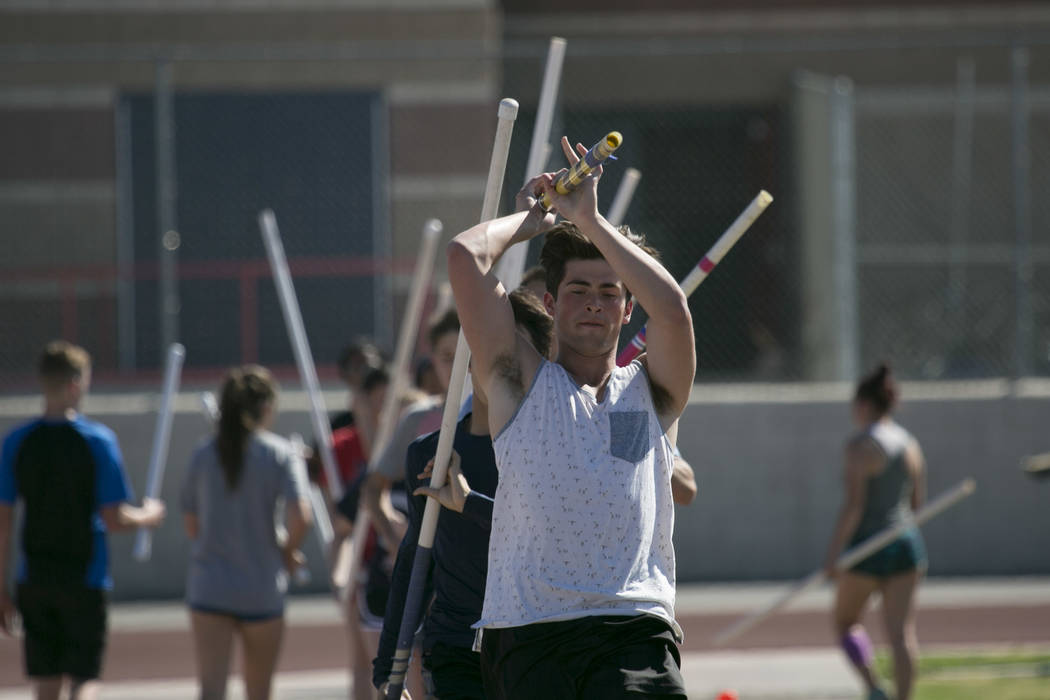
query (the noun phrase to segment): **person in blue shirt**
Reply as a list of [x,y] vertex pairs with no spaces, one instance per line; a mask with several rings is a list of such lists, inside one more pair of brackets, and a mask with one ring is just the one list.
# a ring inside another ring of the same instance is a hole
[[[438,521],[424,601],[433,598],[423,625],[423,666],[429,673],[432,694],[444,700],[484,698],[479,654],[472,650],[475,633],[471,626],[480,616],[484,594],[493,501],[498,477],[488,424],[487,405],[484,395],[475,389],[472,412],[459,421],[453,444],[454,453],[449,473],[449,482],[440,492],[425,485],[440,433],[435,431],[412,442],[407,450],[406,487],[413,497],[409,499],[409,525],[398,552],[382,631],[373,669],[373,684],[383,692],[390,673],[428,494],[437,498],[444,505]],[[554,322],[536,299],[522,290],[509,294],[518,327],[543,356],[549,354]]]
[[[38,370],[45,406],[43,415],[12,430],[5,438],[0,453],[0,626],[11,635],[15,602],[23,623],[25,674],[34,682],[37,699],[57,699],[68,679],[72,698],[94,698],[97,692],[106,638],[106,591],[113,587],[108,568],[107,532],[159,526],[166,515],[163,502],[146,498],[140,508],[130,504],[132,497],[116,436],[108,427],[81,416],[79,406],[90,385],[91,361],[86,350],[63,341],[48,343],[39,358]],[[20,499],[25,507],[14,601],[9,593],[7,564],[11,538],[14,506]]]

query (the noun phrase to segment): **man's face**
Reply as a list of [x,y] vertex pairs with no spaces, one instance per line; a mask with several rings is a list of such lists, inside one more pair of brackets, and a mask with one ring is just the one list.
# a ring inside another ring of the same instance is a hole
[[630,320],[632,303],[627,301],[625,288],[610,265],[603,259],[566,261],[564,277],[559,285],[557,300],[550,294],[545,295],[544,301],[555,322],[555,334],[559,347],[565,347],[585,356],[601,355],[615,349],[622,326]]
[[443,392],[447,392],[451,376],[458,336],[458,332],[448,332],[438,338],[433,348],[432,362]]

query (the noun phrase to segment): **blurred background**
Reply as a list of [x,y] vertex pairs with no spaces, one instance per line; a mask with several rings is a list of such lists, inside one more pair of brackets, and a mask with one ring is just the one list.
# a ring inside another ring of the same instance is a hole
[[[1050,449],[1050,227],[1046,227],[1050,173],[1050,5],[1034,2],[838,0],[606,0],[181,0],[3,0],[0,11],[0,429],[36,412],[32,364],[43,343],[58,336],[83,345],[94,355],[96,398],[87,411],[118,430],[137,488],[141,489],[165,347],[177,340],[187,346],[184,385],[213,388],[225,367],[244,362],[264,363],[285,380],[283,429],[310,432],[292,353],[255,217],[266,206],[276,211],[311,347],[333,411],[347,401],[334,369],[340,347],[364,334],[391,352],[425,220],[441,219],[446,239],[478,221],[500,97],[521,103],[504,190],[504,212],[523,181],[549,40],[564,36],[567,45],[548,168],[560,168],[559,135],[590,145],[612,128],[625,135],[618,162],[607,166],[599,197],[608,204],[627,166],[643,173],[625,222],[648,234],[676,279],[684,276],[761,188],[774,194],[773,204],[691,299],[700,365],[680,441],[701,482],[698,503],[680,512],[676,536],[682,580],[777,579],[803,575],[819,563],[840,499],[841,447],[850,430],[848,404],[852,381],[883,359],[905,380],[901,419],[926,446],[932,495],[972,474],[979,494],[930,525],[931,572],[944,575],[1050,574],[1048,497],[1017,469],[1021,456]],[[126,567],[118,556],[115,597],[179,596],[182,575]],[[172,498],[188,451],[205,429],[191,396],[180,403],[165,490]],[[177,572],[186,547],[173,519],[157,537]],[[426,309],[439,305],[445,263],[440,253]]]

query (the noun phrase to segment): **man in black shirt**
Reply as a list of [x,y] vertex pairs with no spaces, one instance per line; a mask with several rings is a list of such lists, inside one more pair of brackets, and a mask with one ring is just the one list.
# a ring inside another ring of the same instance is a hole
[[[434,694],[444,700],[456,698],[484,699],[479,654],[472,650],[475,633],[471,626],[480,618],[484,596],[492,505],[498,478],[489,430],[486,398],[475,388],[472,411],[458,423],[453,445],[454,451],[446,486],[439,492],[423,485],[427,466],[436,454],[438,431],[415,440],[408,449],[406,466],[407,490],[415,495],[409,499],[409,527],[399,549],[376,659],[373,663],[373,684],[383,690],[390,673],[427,497],[433,494],[445,506],[438,519],[424,601],[434,598],[423,625],[423,665],[429,672]],[[554,324],[538,301],[524,291],[515,291],[509,295],[520,333],[524,332],[541,355],[548,356]]]

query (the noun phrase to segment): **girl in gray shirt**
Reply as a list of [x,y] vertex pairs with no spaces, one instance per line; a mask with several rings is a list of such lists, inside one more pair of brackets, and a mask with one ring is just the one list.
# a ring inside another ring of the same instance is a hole
[[[304,463],[288,441],[268,431],[275,414],[276,385],[267,369],[250,365],[229,371],[222,387],[217,434],[198,447],[191,460],[180,497],[186,532],[192,541],[187,584],[187,602],[190,607],[202,699],[225,698],[234,634],[241,638],[244,656],[244,680],[249,700],[268,699],[284,628],[283,612],[288,573],[305,562],[298,548],[311,522]],[[286,534],[278,532],[275,514],[283,501]]]

